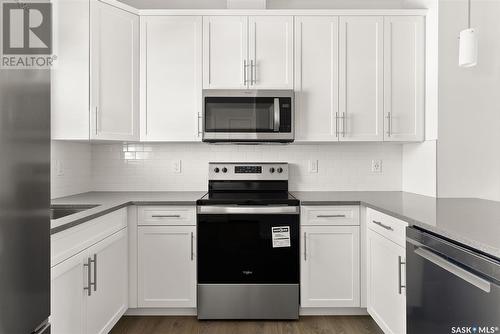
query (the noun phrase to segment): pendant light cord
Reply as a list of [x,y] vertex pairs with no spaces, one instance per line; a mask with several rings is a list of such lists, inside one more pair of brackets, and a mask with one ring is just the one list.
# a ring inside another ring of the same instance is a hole
[[468,0],[468,27],[470,30],[471,26],[471,0]]

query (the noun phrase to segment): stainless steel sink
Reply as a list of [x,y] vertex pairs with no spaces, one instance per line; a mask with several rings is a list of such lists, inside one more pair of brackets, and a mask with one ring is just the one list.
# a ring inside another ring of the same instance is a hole
[[97,205],[51,205],[50,212],[50,218],[53,219],[58,219],[63,217],[90,209],[99,206]]

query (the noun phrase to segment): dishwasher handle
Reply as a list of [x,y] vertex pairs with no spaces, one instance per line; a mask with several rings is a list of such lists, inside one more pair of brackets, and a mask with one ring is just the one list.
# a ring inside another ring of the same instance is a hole
[[414,250],[414,253],[445,270],[480,289],[489,294],[491,290],[491,283],[475,274],[451,262],[445,258],[433,252],[422,247],[419,247]]

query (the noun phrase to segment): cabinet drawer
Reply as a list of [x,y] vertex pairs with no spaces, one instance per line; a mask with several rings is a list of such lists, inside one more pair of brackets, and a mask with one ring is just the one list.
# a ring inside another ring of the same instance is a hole
[[196,225],[196,210],[194,206],[145,206],[139,207],[138,214],[138,226],[151,225],[157,225],[161,226],[170,225]]
[[359,225],[359,206],[303,206],[301,215],[302,219],[301,224],[306,225]]
[[376,211],[372,209],[368,208],[367,211],[367,227],[372,230],[387,238],[405,248],[406,242],[405,238],[406,234],[406,228],[408,225],[408,223],[383,213]]

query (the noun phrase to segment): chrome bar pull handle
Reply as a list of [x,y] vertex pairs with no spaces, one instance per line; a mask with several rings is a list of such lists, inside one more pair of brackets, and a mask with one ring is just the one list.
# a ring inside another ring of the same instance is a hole
[[87,286],[83,288],[83,289],[87,291],[87,295],[90,296],[91,296],[91,260],[90,256],[87,260],[87,263],[84,263],[84,268],[87,268]]
[[392,113],[390,112],[388,112],[386,117],[387,119],[387,126],[388,128],[387,133],[388,137],[391,137],[392,133]]
[[339,114],[340,113],[336,112],[335,117],[335,136],[338,137],[339,135],[339,123],[338,125],[339,119]]
[[96,106],[95,109],[95,135],[98,135],[98,106]]
[[250,70],[251,76],[250,81],[250,85],[252,85],[256,84],[256,74],[254,60],[251,60],[250,63]]
[[304,261],[307,261],[307,232],[304,232]]
[[402,289],[407,287],[404,285],[402,283],[402,266],[406,264],[407,263],[403,261],[401,256],[398,256],[398,293],[401,294],[402,294]]
[[89,286],[93,286],[93,290],[96,291],[97,291],[97,254],[94,254],[93,258],[92,260],[91,258],[89,263],[93,263],[94,271],[93,270],[93,275],[94,281],[89,284]]
[[317,218],[346,218],[346,215],[344,214],[336,214],[332,215],[317,215]]
[[194,259],[194,234],[195,233],[191,232],[191,261],[195,260]]
[[245,58],[243,61],[243,71],[244,81],[244,85],[247,85],[248,81],[247,76],[248,66],[247,61]]
[[200,126],[200,122],[203,122],[202,113],[198,113],[197,118],[197,130],[198,136],[199,138],[202,134],[202,129],[201,131],[202,126]]
[[390,226],[384,224],[380,222],[373,220],[372,222],[377,225],[387,230],[393,231],[394,229]]
[[150,217],[155,218],[179,218],[182,216],[178,215],[153,215]]

